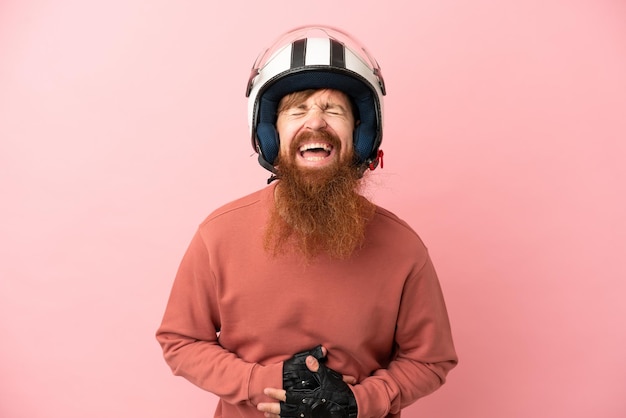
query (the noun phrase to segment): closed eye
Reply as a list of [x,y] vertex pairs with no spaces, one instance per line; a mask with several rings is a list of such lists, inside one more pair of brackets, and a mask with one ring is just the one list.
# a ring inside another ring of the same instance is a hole
[[324,107],[324,112],[330,115],[337,116],[342,116],[346,114],[346,108],[345,110],[343,106],[337,104],[332,103],[328,104]]

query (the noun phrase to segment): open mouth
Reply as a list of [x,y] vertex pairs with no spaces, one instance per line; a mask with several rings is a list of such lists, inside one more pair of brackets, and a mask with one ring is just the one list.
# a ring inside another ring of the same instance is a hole
[[301,156],[308,161],[319,161],[330,156],[333,149],[333,146],[327,143],[310,143],[300,146],[299,151]]

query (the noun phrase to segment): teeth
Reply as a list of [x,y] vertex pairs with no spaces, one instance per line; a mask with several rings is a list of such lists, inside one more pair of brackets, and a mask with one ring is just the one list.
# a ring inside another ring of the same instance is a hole
[[302,152],[313,149],[322,149],[325,151],[329,152],[332,150],[332,146],[330,144],[324,143],[312,143],[310,144],[306,144],[300,147],[300,152]]

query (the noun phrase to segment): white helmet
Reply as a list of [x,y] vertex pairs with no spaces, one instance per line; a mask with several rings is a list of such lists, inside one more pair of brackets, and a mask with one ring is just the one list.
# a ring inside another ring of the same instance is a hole
[[259,154],[259,162],[265,168],[275,173],[274,163],[279,151],[279,138],[275,127],[279,102],[287,94],[302,90],[328,88],[344,92],[351,100],[354,108],[356,119],[360,121],[354,132],[354,147],[357,163],[363,171],[367,168],[375,169],[383,155],[379,148],[382,138],[383,114],[383,97],[386,93],[383,79],[378,63],[359,42],[344,32],[328,26],[304,26],[293,29],[281,36],[275,43],[260,54],[253,66],[246,92],[248,99],[248,118],[253,149]]

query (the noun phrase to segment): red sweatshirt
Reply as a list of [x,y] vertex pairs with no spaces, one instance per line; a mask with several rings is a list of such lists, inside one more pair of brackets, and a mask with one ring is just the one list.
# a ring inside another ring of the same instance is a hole
[[398,417],[401,409],[437,389],[457,362],[448,317],[438,279],[424,244],[410,227],[390,212],[379,207],[367,228],[365,246],[348,260],[337,260],[322,256],[307,263],[292,255],[270,257],[263,248],[262,236],[273,201],[273,185],[226,205],[212,213],[198,228],[180,265],[157,337],[167,362],[175,373],[221,398],[214,417],[263,417],[256,409],[257,403],[274,401],[261,393],[265,387],[282,388],[282,362],[295,354],[321,344],[328,349],[328,366],[345,375],[355,376],[359,383],[352,386],[360,417]]

